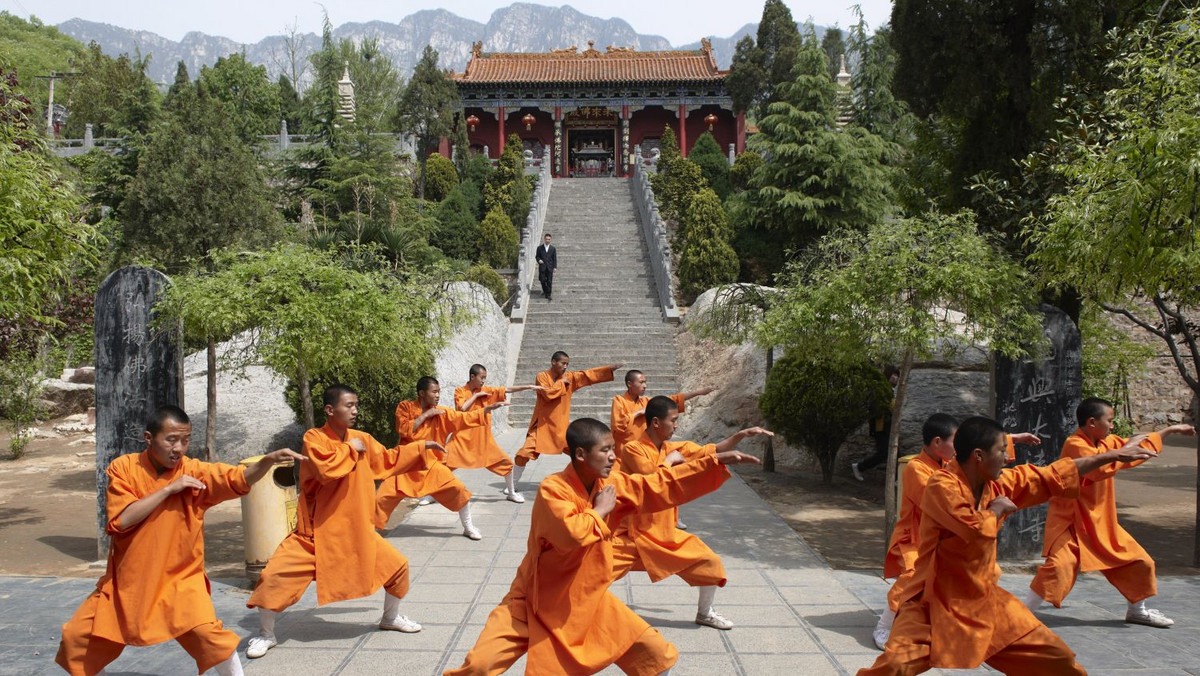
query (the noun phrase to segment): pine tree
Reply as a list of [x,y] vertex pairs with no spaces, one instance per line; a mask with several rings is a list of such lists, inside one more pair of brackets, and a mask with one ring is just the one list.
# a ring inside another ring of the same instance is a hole
[[801,35],[789,9],[781,0],[766,0],[758,29],[756,44],[760,54],[761,67],[764,74],[763,90],[760,94],[758,116],[759,120],[767,115],[770,103],[779,99],[779,87],[793,80],[792,70],[801,47]]
[[417,136],[418,154],[422,179],[418,187],[418,194],[423,204],[425,195],[424,175],[426,161],[441,137],[450,134],[455,112],[459,107],[459,98],[456,86],[438,66],[438,52],[427,44],[415,68],[399,104],[399,122],[402,130]]
[[679,263],[677,274],[680,282],[680,292],[685,302],[690,303],[701,293],[710,288],[735,281],[738,275],[738,257],[729,242],[731,233],[720,199],[712,189],[704,189],[692,198],[680,226],[679,237],[681,241]]
[[501,208],[497,207],[488,212],[480,226],[480,244],[483,262],[494,268],[515,268],[519,244],[516,231],[511,221]]
[[689,155],[689,159],[698,165],[707,183],[723,201],[727,198],[732,191],[730,179],[730,169],[727,157],[710,133],[706,132],[699,136]]
[[835,122],[835,85],[828,77],[825,58],[811,34],[798,55],[795,80],[780,87],[781,99],[770,105],[770,114],[759,121],[760,133],[754,137],[752,147],[768,160],[751,176],[750,189],[739,195],[735,207],[739,224],[770,238],[774,250],[801,250],[822,234],[846,228],[862,230],[885,215],[890,207],[888,174],[881,161],[885,146],[879,138],[860,128],[839,129]]
[[830,79],[835,81],[840,68],[842,58],[845,54],[847,49],[842,30],[835,26],[826,30],[821,40],[821,48],[826,57]]
[[736,45],[729,72],[725,79],[726,89],[732,99],[734,110],[740,112],[750,112],[758,103],[765,85],[766,75],[763,65],[763,56],[750,35],[745,35]]

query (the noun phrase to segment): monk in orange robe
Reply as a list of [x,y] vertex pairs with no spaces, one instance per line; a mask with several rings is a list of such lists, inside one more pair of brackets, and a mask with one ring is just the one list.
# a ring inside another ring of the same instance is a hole
[[[899,599],[904,598],[915,575],[915,566],[919,548],[920,506],[928,480],[936,471],[945,467],[954,459],[954,436],[958,426],[957,420],[947,414],[937,413],[928,418],[922,426],[923,447],[921,452],[906,465],[901,477],[900,513],[894,527],[884,562],[884,578],[896,578],[887,595],[888,606],[881,615],[873,634],[874,643],[881,651],[885,648],[899,605]],[[1006,434],[1006,464],[1015,460],[1015,443],[1041,445],[1041,440],[1035,433]]]
[[302,461],[304,457],[288,449],[275,450],[246,468],[186,458],[192,430],[187,413],[174,406],[162,406],[148,419],[144,436],[147,446],[144,452],[119,456],[107,467],[107,532],[111,538],[107,568],[93,592],[64,626],[56,662],[72,676],[92,676],[116,659],[127,645],[148,646],[175,639],[195,661],[200,674],[214,667],[220,676],[240,676],[243,672],[236,650],[240,638],[216,618],[205,571],[203,521],[207,508],[244,494],[276,464],[288,460]]
[[[629,516],[621,522],[613,541],[613,579],[618,580],[631,570],[646,571],[653,583],[676,574],[691,586],[698,587],[698,608],[695,620],[697,624],[724,630],[732,629],[733,623],[713,608],[716,589],[725,586],[727,579],[720,557],[697,537],[677,528],[677,508],[660,511],[643,510]],[[656,396],[648,401],[644,413],[646,430],[638,439],[618,448],[618,466],[621,472],[636,475],[652,475],[664,467],[669,467],[707,455],[732,451],[741,440],[758,435],[775,436],[771,432],[758,427],[743,429],[719,443],[702,446],[691,441],[670,441],[677,427],[680,412],[674,399],[666,396]]]
[[[1078,499],[1051,499],[1046,521],[1043,554],[1047,559],[1036,573],[1025,601],[1030,610],[1036,610],[1045,599],[1058,608],[1072,588],[1080,571],[1100,571],[1127,600],[1126,622],[1156,627],[1169,627],[1175,622],[1156,609],[1145,608],[1145,600],[1157,594],[1154,560],[1118,523],[1113,479],[1117,472],[1137,466],[1142,461],[1105,465],[1084,477]],[[1064,443],[1061,458],[1083,458],[1102,454],[1126,444],[1126,440],[1111,433],[1115,411],[1111,402],[1096,398],[1082,401],[1077,410],[1078,430]],[[1173,434],[1195,435],[1195,429],[1189,424],[1170,426],[1147,437],[1143,446],[1156,455],[1162,451],[1162,437]]]
[[[610,420],[613,435],[617,445],[618,453],[624,444],[638,439],[645,433],[647,425],[645,410],[650,399],[645,394],[647,387],[647,378],[641,370],[631,369],[626,372],[624,380],[627,389],[625,393],[615,396],[612,400]],[[694,391],[675,394],[670,397],[675,403],[680,414],[685,412],[687,400],[712,393],[716,388],[709,387]]]
[[326,425],[306,431],[303,442],[306,461],[301,467],[296,525],[294,531],[279,545],[265,567],[246,606],[259,609],[260,634],[249,641],[247,657],[259,658],[276,645],[275,625],[278,614],[299,600],[310,583],[317,582],[317,605],[370,596],[382,586],[386,591],[379,629],[412,633],[421,631],[421,625],[398,613],[400,601],[409,589],[408,561],[373,529],[375,481],[417,468],[435,465],[444,449],[437,441],[418,441],[387,449],[367,433],[354,429],[358,412],[357,392],[343,384],[328,386],[323,395]]
[[641,510],[667,510],[717,489],[730,474],[723,465],[758,461],[736,451],[719,454],[706,453],[691,461],[644,476],[611,472],[616,461],[613,438],[606,424],[584,417],[571,423],[565,432],[572,456],[567,468],[543,480],[533,507],[527,551],[507,595],[489,616],[481,634],[460,668],[445,671],[443,676],[494,676],[504,672],[527,652],[526,676],[583,676],[596,673],[615,663],[624,673],[636,676],[653,676],[667,672],[677,659],[678,650],[610,592],[614,533],[623,517]]
[[[523,503],[525,499],[515,489],[512,476],[513,462],[500,448],[492,434],[490,416],[484,424],[478,427],[463,428],[454,433],[447,447],[446,465],[452,470],[464,468],[484,468],[506,479],[505,497],[512,502]],[[470,366],[468,383],[454,390],[455,408],[464,413],[484,408],[489,404],[507,401],[507,394],[530,390],[539,391],[544,389],[537,385],[523,385],[508,387],[486,386],[488,371],[481,363]]]
[[565,452],[565,432],[569,423],[571,399],[574,392],[583,387],[613,380],[613,371],[621,368],[624,364],[613,364],[586,370],[568,373],[570,358],[564,351],[556,351],[552,356],[549,370],[539,373],[534,382],[543,389],[537,392],[537,400],[529,425],[526,440],[517,453],[513,475],[514,492],[527,463],[544,454],[559,454]]
[[935,472],[927,482],[921,504],[918,555],[914,580],[903,596],[887,647],[872,667],[858,671],[859,676],[918,674],[931,668],[970,669],[984,663],[1006,674],[1087,675],[1065,643],[1044,625],[1016,598],[998,585],[1000,571],[996,563],[996,541],[1003,522],[1012,512],[1061,496],[1068,497],[1078,494],[1081,475],[1115,462],[1145,459],[1150,453],[1133,445],[1086,458],[1062,458],[1045,468],[1029,464],[1006,469],[1005,436],[1000,424],[988,418],[974,417],[962,422],[954,436],[955,462]]
[[[403,498],[428,496],[451,511],[458,513],[466,537],[472,540],[482,540],[481,532],[473,525],[469,502],[471,494],[444,462],[436,462],[427,467],[395,475],[382,482],[377,490],[375,521],[376,529],[385,529],[391,514]],[[432,376],[422,376],[417,383],[417,400],[399,402],[395,412],[396,428],[402,443],[429,440],[446,443],[451,435],[464,429],[490,425],[490,411],[508,405],[508,401],[488,404],[475,411],[464,413],[437,404],[440,398],[440,384]]]

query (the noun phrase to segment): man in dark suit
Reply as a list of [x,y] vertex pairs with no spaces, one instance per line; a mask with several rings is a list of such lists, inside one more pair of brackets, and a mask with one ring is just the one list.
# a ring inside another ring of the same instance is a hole
[[544,234],[543,243],[536,249],[536,260],[538,264],[538,274],[544,297],[548,300],[552,300],[552,290],[553,276],[557,266],[557,255],[555,247],[551,245],[551,234]]

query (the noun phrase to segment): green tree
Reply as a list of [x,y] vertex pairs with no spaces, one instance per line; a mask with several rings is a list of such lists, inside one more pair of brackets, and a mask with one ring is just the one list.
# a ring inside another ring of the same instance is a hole
[[737,156],[734,163],[729,172],[729,177],[732,190],[739,192],[747,190],[750,186],[750,180],[755,172],[764,162],[761,155],[753,151],[746,151]]
[[501,208],[495,207],[489,211],[480,225],[480,247],[482,251],[483,262],[494,268],[515,268],[519,245],[517,234],[509,218]]
[[704,132],[697,139],[689,155],[688,159],[695,163],[701,170],[706,182],[722,200],[726,199],[732,191],[732,186],[730,178],[730,168],[727,156],[722,150],[710,133]]
[[[146,73],[151,58],[124,54],[114,59],[103,54],[99,45],[94,42],[88,45],[86,53],[73,64],[78,75],[69,79],[63,100],[69,111],[66,134],[77,139],[83,136],[85,124],[92,123],[95,137],[126,137],[147,134],[157,117],[161,97],[156,87]],[[56,90],[56,101],[60,97]]]
[[295,406],[306,429],[319,425],[313,406],[314,393],[335,382],[346,382],[360,390],[360,427],[385,440],[396,438],[391,428],[391,409],[416,378],[432,369],[432,352],[440,345],[446,324],[434,311],[439,296],[418,283],[401,281],[390,275],[348,269],[331,253],[288,244],[265,252],[219,256],[215,271],[193,273],[177,278],[164,297],[165,316],[210,327],[213,332],[232,326],[252,327],[252,358],[292,380]]
[[827,28],[821,39],[821,48],[825,55],[831,81],[835,81],[841,65],[841,59],[846,55],[847,47],[843,31],[838,26]]
[[658,166],[660,173],[668,168],[670,163],[682,157],[677,135],[672,127],[668,124],[664,128],[660,141],[660,157]]
[[[859,127],[838,128],[836,124],[835,84],[827,77],[824,57],[811,34],[799,54],[793,82],[779,86],[780,99],[769,106],[770,113],[759,121],[760,132],[751,140],[751,149],[769,159],[750,177],[749,188],[731,205],[740,228],[767,242],[773,251],[803,249],[824,234],[847,229],[864,230],[889,212],[891,179],[882,161],[886,146],[880,138]],[[777,257],[768,272],[775,272],[783,259]]]
[[303,103],[292,81],[286,75],[280,74],[276,84],[279,92],[280,108],[278,118],[287,122],[289,133],[296,133],[300,131],[303,114]]
[[515,228],[523,228],[527,220],[532,194],[532,185],[525,173],[525,166],[522,143],[520,137],[512,133],[506,141],[505,148],[498,159],[495,171],[490,174],[484,191],[485,209],[489,211],[498,207],[504,210]]
[[28,100],[19,94],[16,74],[0,71],[0,168],[0,285],[6,290],[0,296],[0,316],[14,321],[47,320],[45,309],[68,287],[73,271],[95,259],[99,238],[96,228],[79,219],[81,199],[76,187],[67,179],[46,148],[44,138],[34,119],[34,110]]
[[836,456],[844,441],[866,421],[880,416],[891,407],[892,389],[887,379],[879,369],[861,357],[836,360],[790,353],[773,365],[758,405],[773,430],[780,432],[790,444],[801,446],[818,459],[825,485],[832,485]]
[[455,113],[459,108],[459,98],[457,88],[445,72],[438,67],[438,52],[427,45],[418,62],[400,101],[398,112],[401,129],[417,136],[418,158],[421,180],[418,187],[418,195],[422,203],[425,198],[425,167],[428,156],[432,152],[441,137],[450,134]]
[[[45,111],[49,90],[47,81],[33,78],[55,72],[59,73],[70,72],[72,62],[81,58],[85,51],[84,45],[63,34],[55,27],[45,25],[33,15],[28,21],[3,10],[0,14],[0,69],[15,74],[20,78],[22,93],[29,98],[35,112],[33,116],[41,118],[44,129]],[[60,80],[56,83],[55,102],[65,101],[66,81]]]
[[766,75],[763,65],[763,58],[751,35],[745,35],[736,45],[729,72],[725,79],[726,89],[732,99],[734,111],[749,112],[755,109],[760,100],[765,87]]
[[658,173],[651,177],[651,184],[661,215],[664,219],[677,222],[681,221],[687,206],[695,195],[707,186],[702,169],[690,159],[681,157],[664,166],[660,163]]
[[448,159],[438,154],[434,154],[428,158],[425,169],[428,173],[426,180],[426,195],[431,201],[442,202],[459,183],[458,174],[452,162]]
[[[1043,281],[1052,288],[1073,288],[1111,313],[1121,315],[1164,343],[1181,377],[1194,393],[1200,394],[1200,331],[1190,319],[1192,310],[1200,304],[1200,210],[1195,199],[1200,190],[1195,158],[1200,156],[1200,10],[1192,8],[1176,21],[1149,21],[1122,39],[1107,71],[1114,84],[1085,115],[1070,118],[1069,130],[1060,140],[1065,150],[1053,170],[1065,180],[1063,193],[1050,199],[1044,217],[1030,219],[1030,240],[1035,249],[1032,258]],[[1200,542],[1198,538],[1193,563],[1200,566]],[[1200,511],[1195,530],[1200,536]]]
[[402,76],[375,37],[366,37],[358,45],[346,38],[338,42],[342,60],[348,64],[350,76],[355,85],[356,125],[370,133],[399,131],[396,121],[396,112],[404,92],[404,82]]
[[164,97],[162,104],[164,109],[170,108],[178,97],[185,92],[189,92],[194,87],[186,65],[183,60],[177,62],[176,73],[172,83]]
[[265,66],[251,65],[241,52],[219,58],[212,67],[205,66],[201,70],[198,80],[199,86],[207,90],[209,96],[226,104],[226,109],[233,118],[233,126],[242,142],[252,145],[260,141],[259,136],[278,133],[281,104],[279,88],[269,80]]
[[729,242],[731,233],[719,196],[711,189],[706,188],[698,193],[691,201],[682,222],[679,235],[681,242],[677,274],[680,282],[680,292],[684,302],[690,304],[702,291],[735,281],[738,275],[738,257]]
[[760,67],[764,75],[763,89],[759,97],[758,119],[762,119],[769,112],[770,104],[780,98],[779,87],[793,81],[794,77],[792,71],[801,48],[801,35],[788,7],[780,0],[766,0],[758,29],[756,42]]
[[[931,357],[935,349],[952,350],[955,345],[987,345],[994,351],[1016,359],[1026,353],[1029,341],[1042,335],[1040,317],[1028,309],[1036,302],[1026,273],[979,232],[970,211],[949,216],[931,213],[922,217],[879,220],[866,233],[848,229],[824,237],[803,259],[792,264],[782,280],[782,293],[766,313],[757,338],[762,346],[783,345],[789,353],[831,359],[860,355],[876,363],[900,363],[900,376],[896,390],[887,477],[894,477],[903,408],[913,362]],[[885,494],[888,536],[895,517],[896,497],[894,489]]]
[[448,257],[471,262],[479,260],[481,253],[481,230],[465,186],[471,184],[462,184],[451,191],[447,198],[436,208],[435,217],[438,225],[437,232],[432,243]]

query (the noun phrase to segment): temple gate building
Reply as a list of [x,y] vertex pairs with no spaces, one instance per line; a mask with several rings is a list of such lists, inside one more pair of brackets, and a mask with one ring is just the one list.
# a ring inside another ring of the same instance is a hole
[[550,146],[555,177],[629,174],[637,144],[647,156],[659,145],[664,128],[669,124],[677,135],[684,156],[702,133],[709,131],[724,151],[731,143],[739,154],[745,147],[745,121],[743,113],[735,113],[724,83],[728,71],[718,69],[710,43],[704,39],[700,50],[640,52],[633,49],[609,46],[601,53],[590,40],[586,51],[573,47],[542,53],[484,53],[480,42],[475,44],[465,72],[452,74],[460,94],[471,149],[497,157],[503,150],[507,135],[516,133],[525,147],[539,157],[545,147]]

